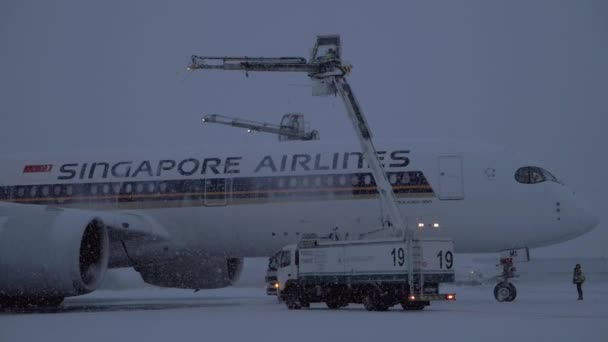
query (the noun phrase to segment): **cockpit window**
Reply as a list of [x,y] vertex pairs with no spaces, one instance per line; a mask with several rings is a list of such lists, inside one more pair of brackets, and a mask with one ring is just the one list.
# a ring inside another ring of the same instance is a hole
[[551,181],[553,182],[560,183],[560,182],[553,174],[548,171],[544,169],[540,169],[543,171],[543,175],[544,175],[547,181]]
[[559,183],[556,177],[548,171],[539,167],[526,166],[518,169],[515,174],[515,178],[517,182],[525,184],[535,184],[543,182],[548,181]]

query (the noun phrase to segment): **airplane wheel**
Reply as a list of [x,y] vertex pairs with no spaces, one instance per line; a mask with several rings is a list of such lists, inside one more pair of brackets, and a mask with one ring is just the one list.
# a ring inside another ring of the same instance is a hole
[[514,285],[508,282],[502,282],[498,284],[497,284],[494,289],[494,295],[495,299],[499,302],[509,302],[514,300],[516,296],[516,290]]
[[507,300],[508,302],[512,302],[516,297],[517,296],[517,292],[516,288],[512,283],[508,283],[511,289],[511,294]]

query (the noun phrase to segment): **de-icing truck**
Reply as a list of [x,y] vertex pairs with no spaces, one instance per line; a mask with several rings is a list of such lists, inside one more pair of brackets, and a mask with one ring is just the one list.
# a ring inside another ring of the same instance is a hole
[[[441,300],[455,300],[455,294],[440,294],[439,284],[454,281],[454,257],[452,240],[439,238],[415,240],[412,247],[416,262],[413,266],[414,289],[410,292],[406,241],[402,238],[385,238],[347,241],[337,241],[325,239],[304,239],[297,244],[285,246],[278,254],[278,267],[277,272],[278,294],[290,310],[308,306],[312,303],[324,302],[329,309],[338,309],[352,303],[362,303],[368,311],[383,311],[399,303],[406,310],[421,310],[432,301]],[[415,254],[421,251],[420,255]]]
[[[313,96],[339,95],[342,99],[360,145],[362,154],[372,173],[382,208],[387,214],[387,227],[383,232],[392,238],[382,240],[364,239],[349,241],[302,240],[299,244],[282,249],[277,272],[279,295],[291,309],[299,308],[313,302],[324,302],[331,308],[338,308],[351,303],[363,303],[368,310],[385,310],[399,302],[406,309],[419,310],[430,304],[431,300],[454,299],[454,294],[440,295],[437,289],[440,282],[454,281],[452,240],[421,240],[417,231],[407,225],[399,210],[394,192],[373,144],[371,131],[364,114],[346,78],[353,67],[341,60],[341,41],[338,35],[318,36],[309,60],[302,57],[258,57],[194,56],[187,70],[238,70],[248,72],[295,72],[306,73],[313,82]],[[282,134],[286,134],[285,127],[267,127],[254,122],[240,122],[215,116],[207,118],[212,122]],[[296,134],[296,138],[306,139],[308,137]]]

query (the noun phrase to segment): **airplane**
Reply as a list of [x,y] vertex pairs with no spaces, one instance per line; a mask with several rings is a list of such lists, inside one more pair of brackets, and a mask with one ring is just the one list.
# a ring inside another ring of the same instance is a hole
[[[108,268],[133,267],[147,283],[163,287],[203,289],[229,286],[239,276],[244,257],[266,256],[308,234],[322,234],[335,229],[352,238],[384,223],[373,177],[356,144],[332,143],[321,141],[294,142],[268,146],[212,147],[190,152],[145,154],[132,152],[121,156],[32,156],[7,159],[0,163],[0,306],[37,305],[59,305],[66,297],[84,294],[96,290]],[[401,142],[378,142],[378,154],[398,199],[398,205],[408,225],[424,235],[448,236],[454,240],[456,253],[482,253],[546,246],[573,239],[593,229],[599,222],[557,177],[537,164],[503,148],[473,143]]]

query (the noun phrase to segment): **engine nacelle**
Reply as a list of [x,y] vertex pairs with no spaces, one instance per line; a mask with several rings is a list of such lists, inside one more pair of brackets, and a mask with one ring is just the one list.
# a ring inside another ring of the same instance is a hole
[[150,264],[144,265],[138,265],[135,269],[139,272],[146,283],[163,287],[169,287],[189,289],[209,289],[226,287],[231,285],[239,279],[242,270],[243,262],[243,258],[233,258],[210,256],[201,257],[190,254],[171,259],[160,260]]
[[101,283],[107,269],[109,256],[109,240],[106,225],[93,213],[79,210],[61,209],[43,206],[29,205],[12,205],[4,203],[0,210],[0,297],[54,297],[59,298],[84,294],[95,290]]

